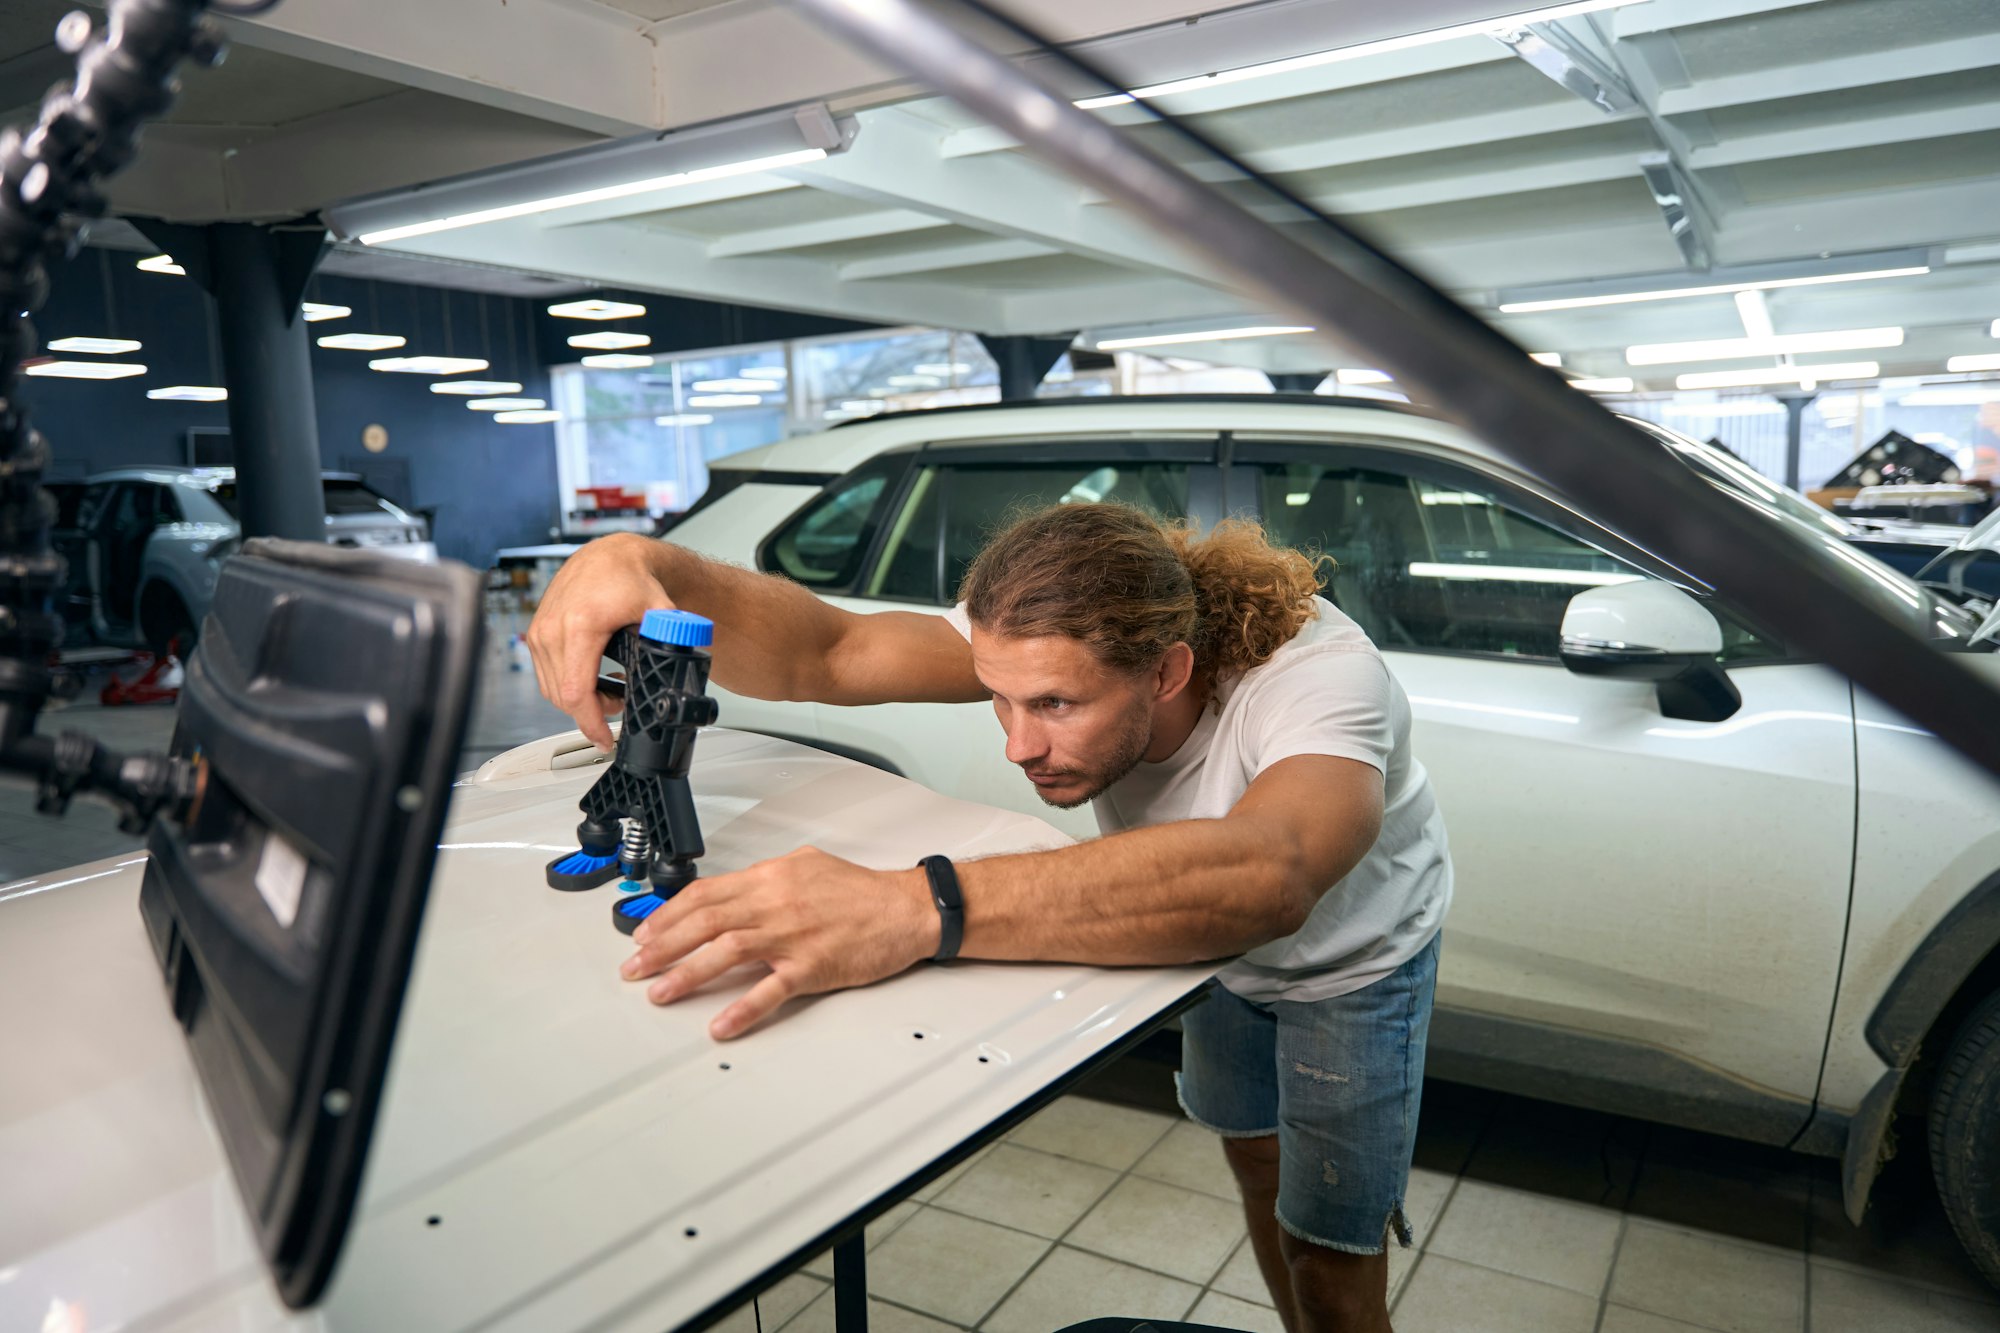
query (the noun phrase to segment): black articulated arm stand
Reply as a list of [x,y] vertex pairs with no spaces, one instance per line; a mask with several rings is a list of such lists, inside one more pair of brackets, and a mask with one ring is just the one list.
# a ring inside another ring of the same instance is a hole
[[706,696],[713,626],[706,618],[683,611],[651,611],[635,630],[620,630],[606,650],[626,667],[624,719],[611,765],[580,802],[584,818],[578,829],[580,850],[548,864],[549,885],[564,891],[587,890],[622,876],[624,893],[613,904],[614,924],[628,935],[654,910],[697,877],[694,862],[705,850],[687,779],[698,729],[717,720],[717,702]]
[[161,811],[181,808],[193,797],[200,780],[197,764],[164,756],[119,757],[78,732],[50,739],[33,734],[51,686],[50,659],[60,646],[62,624],[53,600],[65,581],[65,565],[50,543],[54,504],[40,486],[50,453],[18,398],[24,364],[38,352],[30,315],[47,300],[49,257],[73,258],[82,244],[88,220],[105,212],[102,180],[131,162],[142,123],[167,111],[179,90],[176,72],[185,59],[213,67],[224,53],[223,35],[205,16],[209,0],[112,0],[101,31],[84,11],[69,13],[57,26],[57,45],[77,59],[76,74],[49,92],[32,127],[0,130],[0,770],[34,780],[42,813],[61,814],[78,791],[96,793],[118,804],[125,829],[139,832]]

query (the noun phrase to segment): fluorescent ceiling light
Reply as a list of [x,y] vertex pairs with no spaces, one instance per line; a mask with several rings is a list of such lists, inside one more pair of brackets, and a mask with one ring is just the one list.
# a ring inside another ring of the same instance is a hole
[[890,375],[885,382],[892,386],[906,388],[922,388],[939,387],[942,383],[941,377],[925,374]]
[[303,302],[301,308],[305,322],[317,322],[348,317],[352,314],[351,308],[343,305],[308,302]]
[[1560,368],[1564,362],[1561,353],[1551,352],[1530,353],[1530,359],[1538,364],[1554,368]]
[[83,336],[73,336],[55,339],[47,344],[48,350],[58,352],[102,355],[133,352],[141,349],[142,343],[137,340]]
[[148,371],[146,366],[133,363],[99,362],[84,362],[61,360],[52,360],[23,366],[24,373],[31,376],[65,378],[107,380],[143,375]]
[[1314,332],[1313,326],[1245,326],[1214,330],[1151,335],[1099,340],[1096,344],[1097,350],[1115,350],[1277,336]]
[[1989,327],[1989,336],[1997,338],[2000,338],[2000,319],[1995,319]]
[[497,422],[507,424],[546,424],[561,421],[561,412],[544,408],[523,410],[503,411],[495,413],[492,419]]
[[431,393],[474,396],[486,396],[517,393],[522,390],[523,385],[517,382],[477,380],[452,380],[435,383],[430,386]]
[[546,401],[540,398],[526,397],[492,397],[467,400],[466,407],[471,410],[501,412],[536,409],[546,407]]
[[228,395],[226,388],[213,386],[176,385],[149,390],[146,396],[153,400],[204,402],[226,402]]
[[1926,266],[1908,267],[1665,289],[1646,291],[1502,303],[1497,309],[1502,313],[1529,313],[1746,292],[1922,275],[1932,271]]
[[1774,385],[1804,385],[1834,380],[1871,379],[1879,375],[1879,362],[1859,362],[1691,373],[1676,376],[1676,387],[1685,390],[1710,388],[1751,387]]
[[480,371],[488,368],[489,362],[483,359],[421,355],[371,360],[368,367],[372,370],[394,373],[409,373],[450,375]]
[[789,378],[789,370],[783,365],[750,366],[741,372],[744,377],[766,381],[783,381]]
[[633,369],[649,367],[654,364],[654,358],[649,355],[637,355],[625,353],[604,353],[581,357],[581,364],[587,367],[599,369]]
[[649,335],[608,331],[569,336],[567,340],[568,345],[579,348],[614,350],[648,346],[651,340]]
[[950,377],[970,374],[973,368],[970,364],[961,362],[922,363],[912,368],[918,374]]
[[1955,373],[2000,370],[2000,354],[1976,354],[1950,357],[1947,362],[1947,371]]
[[762,405],[764,401],[760,396],[752,394],[725,394],[691,395],[686,399],[687,405],[695,407],[733,407]]
[[1310,502],[1313,494],[1309,491],[1301,491],[1299,492],[1287,492],[1284,497],[1286,505],[1293,507],[1302,507]]
[[1734,294],[1734,302],[1747,337],[1754,339],[1767,339],[1775,336],[1775,328],[1769,312],[1768,304],[1762,290],[1749,290]]
[[1556,584],[1570,586],[1611,586],[1639,581],[1644,576],[1607,571],[1494,565],[1410,562],[1406,569],[1411,576],[1464,581],[1493,581]]
[[1393,378],[1385,372],[1375,369],[1355,369],[1340,369],[1335,372],[1335,378],[1339,384],[1353,386],[1389,383]]
[[694,413],[659,416],[655,418],[655,424],[672,427],[693,427],[712,424],[714,420],[713,415]]
[[647,178],[616,185],[531,200],[361,234],[358,238],[363,244],[377,245],[403,239],[601,202],[704,181],[800,165],[825,159],[825,149],[809,148],[711,167]]
[[1468,36],[1488,35],[1522,26],[1622,7],[1640,0],[1581,0],[1571,3],[1535,9],[1482,21],[1437,29],[1144,86],[1124,92],[1082,99],[1073,104],[1081,109],[1096,109],[1296,71],[1396,51],[1405,50]]
[[762,393],[775,391],[775,386],[769,381],[750,378],[725,378],[697,381],[690,386],[694,391],[712,393]]
[[1812,333],[1629,346],[1626,351],[1627,363],[1634,366],[1655,365],[1695,361],[1821,353],[1896,347],[1904,344],[1905,332],[1901,326]]
[[325,348],[347,350],[370,351],[388,350],[404,346],[407,340],[401,336],[374,334],[346,333],[319,337],[316,345]]
[[1575,378],[1567,382],[1571,388],[1586,392],[1603,393],[1628,393],[1634,390],[1634,382],[1630,377]]
[[160,254],[136,262],[136,267],[141,270],[156,273],[185,276],[185,269],[173,261],[170,255]]
[[639,304],[591,298],[582,300],[553,304],[547,307],[547,314],[557,317],[591,320],[611,320],[644,316],[647,308]]
[[849,413],[862,413],[878,411],[888,406],[887,400],[875,398],[844,400],[837,404],[838,411]]
[[1712,418],[1747,416],[1786,415],[1787,410],[1783,404],[1771,399],[1743,399],[1706,403],[1670,403],[1663,409],[1667,415]]
[[1963,385],[1959,386],[1935,386],[1918,389],[1905,394],[1899,400],[1900,405],[1907,407],[1920,406],[1979,406],[2000,401],[2000,386]]

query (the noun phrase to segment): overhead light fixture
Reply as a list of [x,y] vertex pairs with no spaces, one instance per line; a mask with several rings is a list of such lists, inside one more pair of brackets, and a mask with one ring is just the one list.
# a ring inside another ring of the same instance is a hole
[[691,395],[686,399],[687,405],[695,407],[737,407],[762,405],[764,401],[760,396],[752,394],[725,394]]
[[1498,306],[1499,312],[1509,314],[1541,312],[1738,293],[1922,275],[1931,271],[1926,264],[1873,270],[1678,287],[1607,294],[1505,302]]
[[569,336],[567,340],[568,345],[579,348],[615,350],[646,346],[650,344],[650,336],[642,334],[608,331]]
[[400,336],[375,334],[345,333],[322,336],[317,339],[317,345],[324,348],[344,350],[377,351],[399,348],[405,345],[406,339]]
[[1774,400],[1761,398],[1718,401],[1707,403],[1669,403],[1663,410],[1668,415],[1707,418],[1784,415],[1788,412],[1784,405]]
[[102,355],[134,352],[141,349],[142,343],[136,340],[85,336],[71,336],[52,340],[47,345],[48,350],[56,352]]
[[1529,354],[1532,361],[1541,365],[1554,368],[1560,368],[1563,364],[1562,354],[1554,352],[1538,352]]
[[1989,327],[1989,336],[1996,338],[2000,338],[2000,319],[1995,319]]
[[585,356],[580,359],[583,366],[599,369],[635,369],[649,367],[654,364],[654,358],[649,355],[639,355],[624,353],[605,353]]
[[469,380],[449,380],[431,384],[430,391],[437,394],[476,396],[487,396],[517,393],[523,389],[522,383],[506,381]]
[[371,360],[368,367],[372,370],[393,373],[433,374],[442,376],[474,372],[487,369],[490,363],[483,359],[419,355]]
[[1097,340],[1095,345],[1098,350],[1115,350],[1268,337],[1314,332],[1313,326],[1244,326],[1231,328]]
[[1764,292],[1759,289],[1734,293],[1733,300],[1747,336],[1752,339],[1766,339],[1777,336]]
[[1611,586],[1639,581],[1643,575],[1579,569],[1423,562],[1409,562],[1406,569],[1411,576],[1461,581],[1492,581],[1552,584],[1571,586]]
[[1875,349],[1902,346],[1906,334],[1901,326],[1813,333],[1631,346],[1626,351],[1627,364],[1638,366],[1699,361]]
[[23,367],[24,373],[31,376],[100,380],[127,378],[147,373],[147,367],[141,364],[109,362],[85,362],[62,360],[51,360],[37,363],[29,363]]
[[691,387],[694,391],[716,393],[765,393],[774,391],[775,387],[771,382],[752,378],[725,378],[719,379],[695,381]]
[[305,322],[319,322],[347,317],[352,314],[351,308],[343,305],[309,302],[305,302],[300,306]]
[[1715,388],[1795,385],[1803,387],[1833,380],[1873,379],[1879,375],[1879,362],[1861,362],[1688,373],[1676,376],[1676,387],[1685,390]]
[[843,413],[868,413],[882,410],[888,406],[887,400],[876,398],[842,400],[836,408]]
[[549,409],[528,409],[496,412],[492,418],[494,421],[505,424],[546,424],[562,420],[560,411]]
[[890,386],[905,388],[930,388],[941,387],[942,377],[924,374],[905,374],[888,376],[886,382]]
[[547,307],[547,314],[556,317],[600,321],[639,317],[646,314],[646,307],[639,304],[592,298],[582,300],[553,304]]
[[674,427],[693,427],[711,424],[715,421],[713,415],[694,413],[659,416],[655,418],[655,425]]
[[1950,357],[1947,362],[1947,371],[1954,373],[2000,370],[2000,354],[1977,354]]
[[1940,385],[1921,388],[1902,395],[1898,403],[1905,407],[1938,406],[1981,406],[1992,403],[2000,403],[2000,385]]
[[1634,380],[1628,377],[1574,378],[1568,381],[1569,387],[1585,392],[1598,393],[1628,393],[1633,391],[1635,387]]
[[546,407],[546,400],[532,397],[492,397],[467,400],[466,407],[471,410],[500,412],[528,410]]
[[783,381],[788,379],[790,371],[783,365],[765,365],[745,368],[741,373],[745,378],[766,381]]
[[135,266],[142,271],[171,275],[184,276],[186,271],[167,254],[159,254],[137,261]]
[[1641,0],[1580,0],[1576,2],[1541,8],[1485,20],[1276,60],[1139,87],[1128,91],[1081,99],[1073,104],[1080,109],[1097,109],[1297,71],[1391,52],[1411,49],[1469,36],[1493,36],[1528,24],[1545,22],[1622,7]]
[[1385,372],[1375,369],[1356,368],[1335,370],[1336,381],[1342,385],[1355,386],[1388,383],[1392,381],[1392,376]]
[[228,396],[226,388],[215,386],[176,385],[148,390],[147,399],[171,401],[209,402],[226,401]]
[[961,362],[921,363],[912,368],[916,373],[947,377],[960,376],[970,374],[973,368],[970,364]]

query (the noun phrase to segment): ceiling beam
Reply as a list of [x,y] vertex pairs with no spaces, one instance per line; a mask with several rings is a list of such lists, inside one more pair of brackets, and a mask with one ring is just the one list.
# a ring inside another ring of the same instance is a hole
[[1824,0],[1652,0],[1652,2],[1616,10],[1610,17],[1615,36],[1620,39],[1723,21],[1753,17],[1760,14],[1824,3]]
[[1741,136],[1717,144],[1690,149],[1690,165],[1697,169],[1731,167],[1781,159],[2000,130],[2000,101],[1976,106],[1882,115],[1853,121]]
[[735,233],[708,243],[707,254],[716,259],[809,249],[818,246],[938,229],[952,224],[932,214],[903,209],[893,209],[847,217],[819,220]]
[[567,208],[543,215],[543,226],[553,228],[625,219],[645,219],[648,215],[719,202],[802,188],[798,181],[766,173],[751,173],[671,186],[656,191]]
[[1806,96],[2000,66],[2000,34],[1983,34],[1888,51],[1872,51],[1794,64],[1782,64],[1741,74],[1698,80],[1686,87],[1660,90],[1657,111],[1666,116]]
[[1057,247],[1037,242],[1008,239],[996,239],[855,260],[842,264],[839,271],[843,281],[860,281],[962,269],[1010,262],[1062,253]]

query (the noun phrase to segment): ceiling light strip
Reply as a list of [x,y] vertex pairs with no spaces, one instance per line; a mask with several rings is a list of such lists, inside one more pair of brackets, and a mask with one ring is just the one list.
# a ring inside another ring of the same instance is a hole
[[1641,366],[1725,359],[1822,353],[1900,347],[1905,341],[1905,330],[1899,326],[1812,333],[1629,346],[1625,354],[1628,365]]
[[1106,339],[1099,339],[1095,344],[1096,349],[1107,351],[1301,334],[1316,331],[1310,326],[1244,326],[1241,327]]
[[1498,305],[1499,312],[1505,314],[1531,313],[1717,295],[1732,295],[1739,292],[1773,290],[1809,286],[1923,275],[1931,271],[1927,265],[1804,276],[1610,294],[1508,302]]

